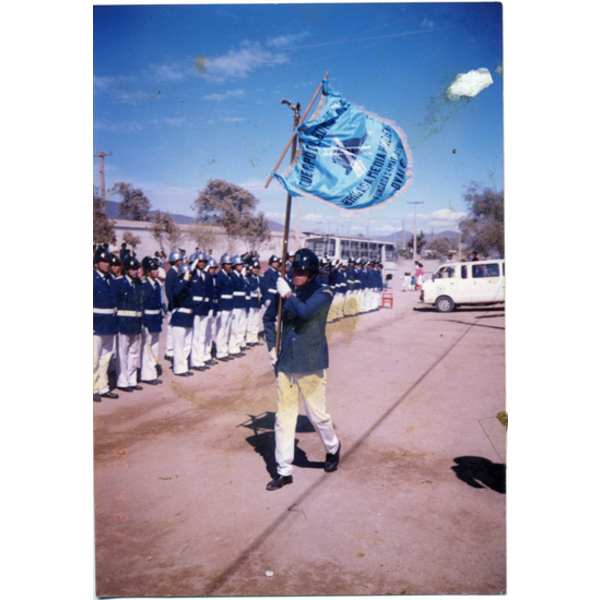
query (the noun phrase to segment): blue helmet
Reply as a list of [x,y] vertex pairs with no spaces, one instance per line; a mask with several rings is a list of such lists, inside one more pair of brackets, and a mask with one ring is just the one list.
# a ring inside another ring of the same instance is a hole
[[292,269],[301,269],[318,272],[320,268],[319,259],[313,251],[307,248],[302,248],[295,253],[292,263]]

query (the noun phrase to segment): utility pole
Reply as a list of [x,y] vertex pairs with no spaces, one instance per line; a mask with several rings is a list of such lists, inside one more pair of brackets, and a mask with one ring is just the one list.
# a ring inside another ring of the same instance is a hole
[[108,153],[101,151],[94,154],[94,157],[99,157],[99,165],[100,185],[101,211],[105,213],[106,212],[105,197],[105,189],[104,166],[104,156],[112,156],[112,151]]
[[408,202],[408,204],[415,204],[414,215],[414,223],[413,244],[413,261],[416,261],[417,249],[417,204],[424,204],[424,202]]

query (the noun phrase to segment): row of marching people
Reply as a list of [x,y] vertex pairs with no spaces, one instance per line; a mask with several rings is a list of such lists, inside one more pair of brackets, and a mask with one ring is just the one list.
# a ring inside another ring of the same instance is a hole
[[[108,370],[115,367],[116,389],[128,393],[142,389],[141,384],[160,385],[159,336],[166,325],[165,359],[171,361],[174,375],[185,377],[242,356],[247,349],[258,345],[264,312],[277,293],[277,279],[280,275],[281,257],[272,255],[264,275],[260,275],[260,263],[252,256],[245,258],[224,253],[219,262],[202,252],[192,254],[187,261],[181,251],[169,254],[168,268],[162,285],[160,264],[157,258],[148,256],[139,263],[136,257],[126,256],[122,262],[105,248],[98,248],[94,254],[94,401],[101,401],[102,397],[118,398],[118,394],[110,388]],[[335,293],[327,321],[378,309],[381,305],[381,264],[351,258],[347,261],[323,260],[319,277]]]

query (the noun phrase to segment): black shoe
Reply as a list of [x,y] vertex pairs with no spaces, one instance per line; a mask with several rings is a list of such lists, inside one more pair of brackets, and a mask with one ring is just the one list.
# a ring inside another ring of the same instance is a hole
[[142,390],[144,389],[143,386],[137,385],[133,386],[131,386],[131,389],[134,390]]
[[191,369],[198,371],[203,371],[207,370],[207,367],[203,366],[192,366]]
[[164,359],[168,361],[173,362],[174,358],[175,357],[171,356],[166,355],[165,354]]
[[212,366],[218,364],[218,362],[214,359],[211,358],[209,361],[205,361],[205,365],[210,366]]
[[238,353],[232,353],[228,356],[237,358],[245,356],[245,354],[241,352],[236,352]]
[[326,457],[324,470],[327,472],[331,472],[335,471],[338,467],[340,459],[341,442],[335,454],[331,454],[327,453]]
[[217,360],[220,361],[225,362],[233,359],[228,356],[224,357],[217,357]]
[[96,402],[101,402],[101,398],[100,394],[94,393],[93,396],[93,401]]
[[110,391],[99,395],[102,397],[114,399],[115,399],[119,397],[118,394],[117,394]]
[[125,387],[117,387],[117,389],[118,389],[125,392],[133,392],[133,388],[129,386]]
[[175,373],[176,376],[180,376],[185,377],[193,376],[195,374],[190,371],[187,372],[179,374]]
[[162,380],[158,379],[154,379],[152,380],[141,380],[140,383],[142,383],[152,385],[157,385],[162,383]]
[[276,490],[281,488],[285,485],[293,483],[293,476],[284,476],[278,475],[277,477],[269,482],[266,487],[267,490],[270,491]]

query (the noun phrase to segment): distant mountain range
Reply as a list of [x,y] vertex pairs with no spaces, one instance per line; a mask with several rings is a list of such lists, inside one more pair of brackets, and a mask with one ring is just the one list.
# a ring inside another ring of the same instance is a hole
[[[458,246],[459,239],[459,233],[451,231],[444,231],[431,234],[425,234],[426,241],[430,242],[434,239],[446,237]],[[395,243],[397,245],[402,245],[403,237],[403,232],[399,231],[386,236],[369,236],[373,239],[382,241]],[[114,219],[120,219],[118,212],[119,203],[114,201],[106,200],[106,213],[109,218]],[[178,214],[170,213],[176,223],[180,225],[191,224],[197,223],[195,217]],[[269,224],[271,231],[280,232],[284,230],[284,226],[281,224],[269,219]],[[409,242],[413,239],[413,231],[404,231],[404,238],[405,244]],[[152,216],[157,211],[151,211]],[[313,231],[312,234],[316,235]]]

